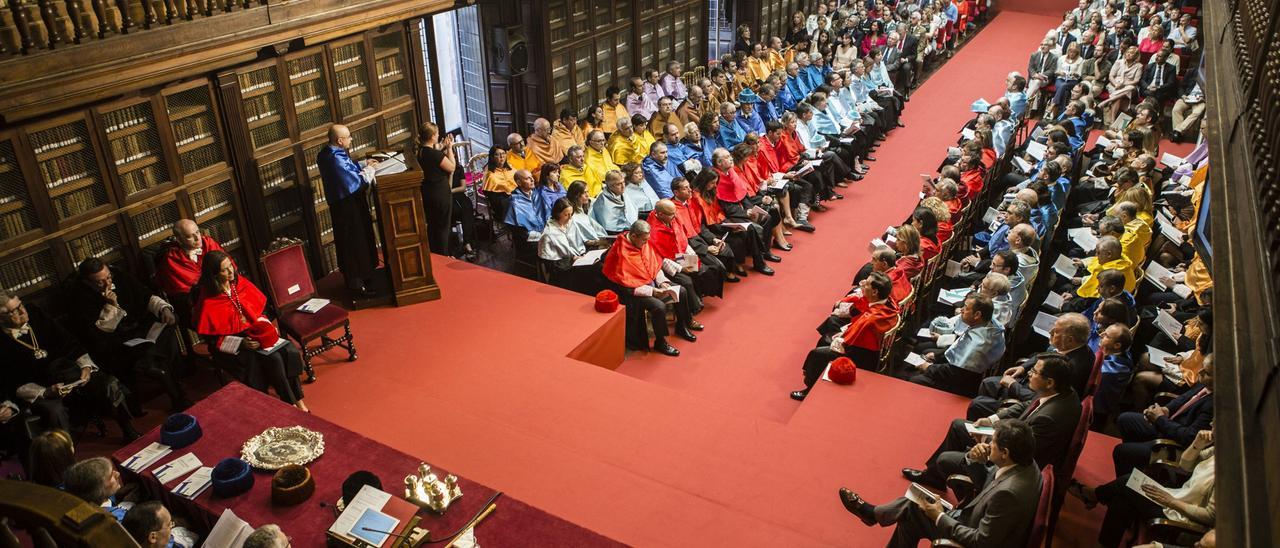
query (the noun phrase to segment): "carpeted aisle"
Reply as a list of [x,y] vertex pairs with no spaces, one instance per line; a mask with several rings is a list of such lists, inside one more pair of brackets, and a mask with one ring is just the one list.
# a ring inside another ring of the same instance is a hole
[[847,293],[854,273],[868,259],[867,242],[881,235],[888,226],[902,223],[918,200],[921,173],[934,173],[948,146],[955,146],[960,126],[973,117],[968,105],[979,96],[994,102],[1004,91],[1003,81],[1011,70],[1025,70],[1026,59],[1054,22],[1053,18],[1004,11],[914,93],[904,112],[903,123],[880,147],[866,179],[843,191],[846,199],[835,202],[830,211],[812,215],[818,230],[813,235],[797,232],[791,239],[796,244],[792,253],[774,251],[784,258],[773,278],[753,274],[742,283],[729,286],[726,300],[708,299],[710,305],[698,318],[707,327],[695,344],[671,338],[683,355],[674,359],[654,353],[631,355],[617,371],[728,406],[737,411],[786,422],[799,406],[787,394],[801,386],[800,368],[805,355],[817,340],[816,326],[828,315],[836,299]]
[[[635,355],[616,372],[569,358],[569,353],[606,321],[583,296],[455,261],[434,259],[444,299],[403,308],[360,310],[351,315],[361,360],[350,365],[335,351],[318,360],[319,382],[306,387],[307,402],[318,415],[450,471],[503,490],[535,506],[624,543],[642,546],[877,546],[887,542],[889,530],[864,527],[842,509],[835,489],[847,484],[877,502],[902,494],[908,484],[897,475],[901,467],[921,464],[965,405],[961,398],[865,372],[852,387],[820,386],[802,406],[788,399],[787,392],[799,386],[801,359],[817,338],[813,330],[865,258],[867,242],[887,226],[906,218],[919,190],[918,173],[931,171],[969,114],[967,105],[978,96],[997,97],[1006,72],[1021,66],[1054,18],[1003,12],[913,97],[902,128],[882,147],[872,175],[850,190],[833,211],[820,215],[819,233],[794,237],[800,247],[785,256],[774,279],[755,275],[732,289],[728,301],[712,303],[701,319],[708,327],[697,344],[680,343],[682,358]],[[1082,474],[1092,482],[1110,473],[1109,444],[1096,436],[1087,448]],[[1072,519],[1073,534],[1088,536],[1087,519]]]

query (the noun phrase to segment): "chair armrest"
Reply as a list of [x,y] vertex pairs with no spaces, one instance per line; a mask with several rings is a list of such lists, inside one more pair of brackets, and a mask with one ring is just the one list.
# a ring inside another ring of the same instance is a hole
[[932,542],[931,546],[937,548],[937,547],[958,548],[964,548],[963,545],[951,539],[941,538],[942,539],[937,539]]
[[1010,398],[1012,399],[1006,399],[1000,402],[999,409],[1004,409],[1023,402],[1019,400]]
[[1170,402],[1178,397],[1178,395],[1170,392],[1161,392],[1154,395],[1154,400],[1157,405],[1164,406]]
[[1210,527],[1188,521],[1165,518],[1156,518],[1147,522],[1149,539],[1160,543],[1183,545],[1191,545],[1208,531]]
[[1175,440],[1165,438],[1161,438],[1153,441],[1153,451],[1158,450],[1175,450],[1180,452],[1186,448],[1185,445]]

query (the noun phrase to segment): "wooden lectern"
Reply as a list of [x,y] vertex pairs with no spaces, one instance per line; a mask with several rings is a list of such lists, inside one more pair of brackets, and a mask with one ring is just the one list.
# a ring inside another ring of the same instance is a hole
[[399,173],[378,175],[374,193],[385,261],[390,277],[393,295],[397,307],[441,298],[441,292],[433,277],[424,206],[421,191],[423,173],[411,159],[411,155],[405,154],[410,169]]

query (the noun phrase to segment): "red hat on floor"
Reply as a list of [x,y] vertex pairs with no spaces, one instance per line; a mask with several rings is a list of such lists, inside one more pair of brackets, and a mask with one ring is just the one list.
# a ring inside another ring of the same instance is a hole
[[265,350],[272,347],[279,341],[279,335],[274,325],[269,321],[260,319],[252,324],[247,331],[248,338],[258,342]]
[[603,290],[598,292],[595,298],[595,310],[604,313],[610,313],[616,311],[619,306],[619,298],[617,294],[610,290]]
[[856,378],[857,368],[853,361],[847,357],[841,356],[830,362],[828,376],[833,383],[845,385],[852,384]]

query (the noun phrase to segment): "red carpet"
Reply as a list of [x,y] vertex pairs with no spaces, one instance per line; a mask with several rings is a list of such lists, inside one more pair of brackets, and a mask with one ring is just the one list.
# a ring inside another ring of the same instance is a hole
[[[818,234],[796,236],[797,250],[786,255],[776,277],[751,276],[722,303],[713,299],[701,319],[708,326],[697,344],[681,343],[682,358],[633,355],[616,372],[567,357],[580,343],[610,320],[591,311],[591,299],[459,262],[436,259],[436,270],[445,299],[404,308],[358,311],[352,320],[361,359],[349,365],[336,352],[319,360],[320,382],[307,387],[307,402],[318,415],[444,468],[508,492],[536,506],[625,543],[644,546],[883,546],[890,531],[858,524],[837,502],[836,488],[847,484],[876,502],[900,495],[907,485],[896,472],[903,466],[919,465],[940,440],[950,419],[963,413],[963,399],[865,372],[852,387],[820,386],[802,406],[786,398],[799,384],[801,359],[817,338],[813,329],[866,257],[866,241],[907,216],[918,195],[918,173],[931,171],[969,114],[967,105],[977,97],[997,98],[1005,75],[1020,66],[1056,18],[1004,12],[913,96],[901,128],[880,150],[871,176],[849,191],[833,211],[817,215]],[[1110,478],[1109,442],[1095,435],[1087,448],[1080,475],[1089,482]],[[1091,545],[1096,517],[1083,517],[1070,506],[1061,529]]]

